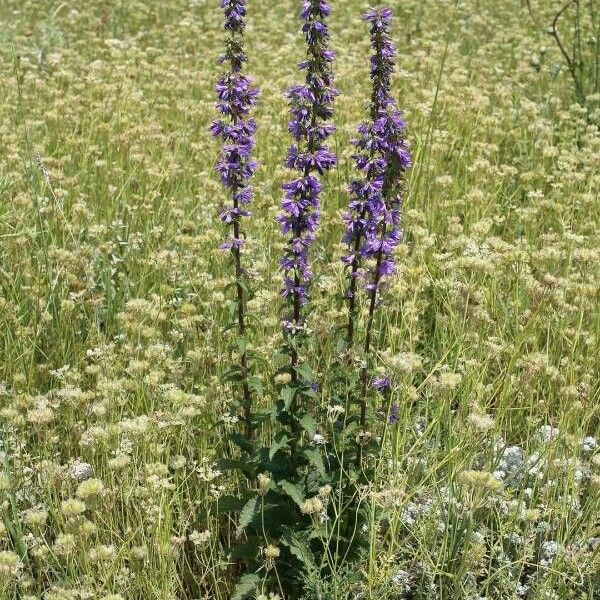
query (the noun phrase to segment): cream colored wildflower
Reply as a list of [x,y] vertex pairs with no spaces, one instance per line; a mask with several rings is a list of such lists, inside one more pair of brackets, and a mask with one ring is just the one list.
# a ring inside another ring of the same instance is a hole
[[280,549],[277,547],[272,545],[268,545],[264,550],[264,556],[268,559],[273,560],[277,559],[280,555]]
[[35,528],[43,526],[46,522],[48,517],[48,512],[45,510],[28,510],[23,516],[23,522],[30,527]]
[[272,480],[269,476],[261,472],[258,476],[258,490],[260,494],[264,496],[268,491]]
[[22,562],[18,555],[11,551],[0,551],[0,574],[3,577],[15,577],[20,571],[22,566]]
[[211,536],[211,532],[207,530],[201,532],[194,530],[188,537],[190,541],[196,546],[200,546],[206,544],[210,540]]
[[111,469],[118,471],[125,469],[131,462],[131,458],[129,455],[122,453],[118,453],[116,456],[108,461],[108,464]]
[[472,425],[477,429],[483,432],[489,431],[494,428],[494,421],[492,417],[488,414],[484,414],[478,411],[474,411],[469,414],[467,418],[468,422]]
[[331,405],[327,407],[328,418],[331,422],[336,421],[339,417],[345,413],[345,410],[343,406],[337,404],[335,405]]
[[436,387],[442,391],[452,391],[457,388],[460,384],[462,380],[462,375],[458,373],[450,372],[444,372],[440,374],[436,383]]
[[492,473],[485,471],[467,470],[459,473],[458,478],[459,482],[474,489],[479,490],[479,489],[494,492],[499,491],[502,487],[502,482],[494,477]]
[[332,492],[333,488],[329,485],[325,485],[325,486],[320,487],[318,493],[319,497],[325,500],[329,498]]
[[86,504],[82,500],[73,498],[74,499],[67,499],[61,503],[61,510],[63,514],[67,517],[73,517],[78,516],[82,514],[86,511]]
[[88,557],[90,561],[95,562],[99,562],[112,561],[116,557],[117,553],[116,549],[114,545],[100,545],[92,548],[88,551]]
[[52,547],[53,552],[58,555],[66,555],[70,554],[75,550],[76,544],[76,540],[74,534],[61,534],[57,536],[57,537]]
[[324,506],[320,498],[318,497],[313,497],[304,501],[301,507],[301,512],[304,514],[311,515],[319,513],[323,510]]
[[280,373],[276,375],[274,379],[275,383],[280,385],[289,383],[291,380],[291,374],[286,372],[284,373]]
[[104,489],[104,485],[102,481],[98,479],[92,478],[84,481],[79,484],[76,494],[78,498],[85,500],[95,497],[101,494]]
[[385,364],[398,371],[399,373],[408,374],[418,371],[422,368],[423,364],[422,359],[419,355],[411,352],[392,353],[390,350],[387,350],[382,353]]
[[138,560],[139,560],[143,561],[147,559],[149,555],[148,548],[145,546],[134,546],[131,550],[131,552],[132,556]]

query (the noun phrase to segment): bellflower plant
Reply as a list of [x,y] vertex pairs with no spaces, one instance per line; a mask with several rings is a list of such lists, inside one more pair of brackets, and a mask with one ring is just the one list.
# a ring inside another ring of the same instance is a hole
[[[371,25],[371,42],[373,53],[371,60],[372,91],[370,120],[359,126],[357,139],[353,142],[359,152],[354,156],[355,166],[363,177],[352,181],[349,187],[350,200],[349,209],[343,216],[346,227],[344,238],[348,251],[342,260],[348,266],[349,280],[347,297],[349,309],[347,332],[347,342],[350,349],[353,345],[357,318],[358,279],[362,277],[368,300],[368,311],[363,348],[365,363],[361,370],[359,398],[360,413],[359,420],[361,432],[358,437],[357,466],[362,463],[362,444],[370,438],[365,431],[367,416],[367,392],[369,376],[369,356],[371,351],[375,313],[380,301],[380,292],[387,278],[394,273],[395,267],[393,252],[402,239],[400,224],[403,174],[411,165],[409,147],[404,137],[405,123],[390,90],[396,51],[390,37],[392,13],[390,9],[370,10],[363,18]],[[390,384],[386,377],[373,380],[373,387],[380,392],[387,392]]]
[[223,143],[216,170],[224,187],[228,190],[232,203],[221,210],[220,219],[227,227],[228,233],[220,248],[231,252],[234,267],[236,295],[234,310],[238,337],[237,346],[240,352],[239,364],[235,365],[227,375],[230,380],[241,383],[243,412],[248,434],[252,432],[251,411],[251,388],[248,376],[248,359],[243,338],[246,330],[245,305],[248,287],[241,258],[241,249],[245,241],[241,226],[242,218],[251,216],[246,207],[252,200],[252,188],[250,181],[257,167],[257,162],[251,157],[255,142],[256,123],[249,115],[251,108],[257,103],[258,92],[252,85],[251,79],[242,73],[243,66],[247,59],[243,47],[243,35],[245,28],[246,0],[221,0],[221,6],[224,16],[224,27],[228,34],[225,53],[219,61],[229,67],[219,78],[216,85],[217,107],[222,116],[210,125],[212,135],[221,139]]
[[299,348],[305,333],[305,320],[304,307],[308,301],[308,290],[312,275],[309,253],[319,223],[321,184],[319,177],[338,163],[336,157],[324,143],[334,130],[334,126],[328,122],[333,115],[332,104],[339,92],[333,87],[332,64],[335,55],[328,47],[329,35],[326,19],[331,12],[328,3],[322,0],[303,0],[301,15],[303,22],[302,30],[307,44],[307,58],[298,67],[306,73],[305,82],[291,87],[286,94],[290,107],[291,118],[288,129],[295,143],[289,147],[285,164],[287,168],[298,172],[297,177],[283,185],[284,196],[278,218],[282,234],[288,238],[287,246],[280,262],[283,278],[282,294],[287,301],[287,310],[283,320],[284,332],[286,340],[285,351],[290,357],[289,372],[291,379],[291,402],[284,401],[280,415],[285,424],[296,430],[297,412],[297,403],[302,395],[314,392],[314,384],[308,371],[299,365]]
[[[313,573],[327,569],[327,557],[334,547],[351,560],[361,555],[361,541],[355,535],[369,520],[356,489],[363,448],[371,438],[366,430],[366,410],[375,312],[386,280],[394,271],[393,250],[400,241],[400,213],[403,173],[411,165],[402,116],[389,92],[395,53],[389,34],[391,10],[371,11],[365,17],[370,24],[373,53],[371,61],[372,94],[370,119],[359,126],[354,161],[361,176],[350,183],[350,208],[344,218],[347,229],[344,239],[349,251],[344,259],[349,271],[349,319],[347,343],[352,348],[359,293],[367,296],[369,308],[363,351],[367,361],[358,374],[343,374],[361,408],[359,418],[338,419],[345,411],[339,402],[328,408],[329,436],[318,425],[314,399],[319,390],[312,372],[299,355],[309,336],[306,325],[312,276],[310,251],[319,223],[322,176],[338,163],[325,141],[334,133],[332,104],[338,93],[333,84],[332,70],[333,54],[328,48],[329,36],[326,20],[331,10],[324,0],[303,0],[301,14],[308,56],[299,66],[305,73],[305,81],[286,90],[291,116],[288,130],[293,139],[284,163],[297,176],[283,184],[283,198],[277,220],[287,243],[280,264],[283,282],[281,294],[285,298],[283,364],[275,377],[278,399],[270,415],[252,415],[252,423],[271,421],[280,424],[265,446],[248,435],[235,434],[229,438],[245,451],[244,461],[224,461],[222,466],[239,470],[250,483],[240,496],[227,502],[238,515],[236,536],[241,542],[231,551],[231,559],[243,561],[245,567],[233,597],[243,597],[258,587],[276,587],[285,598],[296,599],[300,593],[296,577],[300,567]],[[232,190],[233,205],[222,212],[221,219],[234,230],[224,245],[232,250],[236,266],[236,281],[239,287],[241,237],[238,230],[251,194],[248,182],[256,166],[251,158],[255,125],[246,115],[256,96],[247,80],[238,73],[245,58],[236,42],[243,27],[243,3],[225,3],[226,24],[233,32],[228,50],[232,73],[219,80],[224,115],[235,115],[226,126],[219,121],[212,130],[226,142],[217,168],[225,185]],[[373,379],[372,388],[391,402],[392,381],[383,374]],[[398,419],[398,408],[393,406],[386,412],[388,425]],[[242,318],[238,331],[243,337],[243,293],[236,314]],[[264,547],[271,557],[266,562],[259,549]],[[336,530],[339,537],[333,540],[328,532]],[[333,505],[348,507],[349,511],[338,511]],[[244,361],[240,371],[248,372]]]

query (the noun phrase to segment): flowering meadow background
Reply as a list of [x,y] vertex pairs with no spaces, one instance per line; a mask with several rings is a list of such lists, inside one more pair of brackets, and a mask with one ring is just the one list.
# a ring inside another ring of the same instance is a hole
[[[223,458],[241,454],[227,434],[240,430],[234,387],[224,375],[231,362],[232,269],[219,216],[229,197],[214,170],[220,149],[208,129],[215,116],[215,92],[225,37],[219,3],[207,0],[45,2],[2,0],[0,14],[0,599],[5,600],[287,599],[273,574],[285,548],[274,539],[258,550],[257,580],[240,587],[249,564],[231,553],[249,535],[240,524],[240,511],[224,507],[256,482],[223,467]],[[404,239],[377,318],[374,374],[389,379],[392,412],[380,415],[384,441],[366,479],[358,480],[354,502],[365,516],[355,531],[361,550],[353,556],[332,552],[325,566],[299,556],[295,599],[600,599],[599,289],[600,285],[600,102],[593,21],[578,47],[572,8],[600,10],[596,1],[574,3],[558,21],[567,49],[582,57],[578,85],[548,29],[564,2],[503,0],[406,0],[394,3],[393,38],[398,50],[391,91],[403,112],[414,166],[406,173],[403,218]],[[287,244],[277,220],[285,184],[295,177],[283,164],[291,141],[286,89],[300,80],[296,64],[306,58],[297,1],[251,0],[248,4],[245,67],[262,95],[252,113],[257,122],[252,217],[243,220],[247,238],[241,254],[254,293],[245,306],[252,322],[245,340],[260,382],[253,409],[268,411],[279,395],[278,353],[283,345],[280,259]],[[315,376],[313,435],[300,437],[318,455],[332,439],[333,425],[344,408],[330,403],[342,358],[337,332],[347,323],[344,224],[348,183],[356,177],[351,140],[367,115],[370,96],[368,2],[333,0],[329,26],[336,88],[332,134],[326,143],[339,162],[322,176],[321,217],[310,252],[313,276],[308,319],[311,341],[301,352]],[[276,438],[277,425],[267,420],[253,434],[268,446]],[[363,323],[369,305],[361,300],[356,317]],[[360,371],[360,357],[347,370]]]

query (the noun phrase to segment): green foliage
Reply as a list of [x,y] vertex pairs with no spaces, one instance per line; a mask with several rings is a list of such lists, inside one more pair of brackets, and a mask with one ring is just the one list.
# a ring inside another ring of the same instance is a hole
[[238,519],[237,532],[238,537],[248,525],[252,522],[256,515],[257,511],[258,497],[254,496],[248,500],[242,509]]
[[299,486],[289,482],[285,480],[282,480],[277,483],[289,497],[301,508],[303,504],[305,499],[304,493]]
[[260,580],[260,576],[253,574],[246,574],[241,577],[239,582],[236,585],[231,596],[231,600],[244,600],[250,596],[255,590]]
[[[335,109],[340,166],[324,180],[321,228],[313,251],[315,277],[304,362],[321,388],[292,390],[281,348],[278,227],[273,218],[286,174],[280,165],[290,140],[283,92],[303,55],[295,0],[249,1],[248,66],[263,94],[256,112],[259,168],[243,256],[248,267],[248,327],[242,343],[237,341],[229,307],[234,294],[229,257],[217,250],[223,234],[217,215],[226,198],[212,171],[218,148],[207,137],[223,39],[212,1],[127,2],[2,0],[0,10],[0,458],[0,600],[229,599],[244,573],[250,598],[279,593],[277,573],[305,600],[462,600],[524,597],[595,599],[600,588],[597,543],[600,338],[598,206],[600,150],[594,94],[582,105],[574,102],[572,76],[546,29],[564,2],[532,2],[539,29],[514,0],[394,3],[398,72],[393,88],[405,108],[415,162],[404,207],[405,241],[398,253],[399,270],[386,292],[373,371],[395,377],[389,402],[399,405],[398,422],[385,424],[388,408],[377,395],[369,396],[370,441],[363,471],[355,468],[357,425],[352,398],[364,359],[359,353],[348,355],[344,337],[344,275],[338,258],[350,165],[349,142],[367,107],[369,53],[359,15],[368,2],[335,0],[331,22],[340,97]],[[242,346],[249,355],[253,435],[245,432],[240,372],[226,374]],[[278,483],[287,480],[311,500],[328,484],[327,519],[305,514]],[[76,490],[88,470],[105,485],[102,494],[81,501]],[[569,53],[573,45],[572,5],[557,23]],[[255,497],[249,524],[236,536],[242,510]],[[302,413],[295,421],[285,412],[296,399]],[[259,474],[272,478],[262,496]]]

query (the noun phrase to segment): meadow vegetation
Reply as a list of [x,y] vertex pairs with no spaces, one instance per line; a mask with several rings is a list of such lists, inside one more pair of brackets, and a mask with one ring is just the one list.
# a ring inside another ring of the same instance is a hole
[[[247,536],[231,503],[255,483],[223,467],[222,459],[241,456],[229,437],[241,424],[234,386],[223,376],[231,362],[231,261],[219,248],[225,233],[218,214],[229,198],[214,171],[220,145],[207,131],[215,116],[214,88],[225,37],[218,3],[208,0],[45,2],[2,0],[0,18],[0,600],[150,600],[255,598],[286,600],[273,575],[282,549],[275,539],[259,549],[258,579],[245,591],[236,586],[248,565],[230,554]],[[600,95],[598,91],[598,10],[579,15],[585,35],[573,37],[570,8],[558,23],[569,50],[576,39],[585,94],[576,90],[564,57],[547,30],[563,3],[502,0],[408,0],[394,4],[394,41],[398,49],[392,91],[404,113],[414,166],[406,173],[402,244],[396,249],[397,268],[377,315],[376,371],[390,378],[394,415],[380,418],[381,449],[353,501],[364,516],[355,534],[362,544],[352,560],[331,551],[320,564],[299,558],[296,598],[394,600],[600,599],[600,297]],[[249,72],[258,88],[253,215],[243,222],[247,238],[242,254],[254,295],[246,304],[252,323],[246,339],[260,381],[254,409],[268,411],[277,399],[282,334],[279,260],[286,244],[275,219],[290,172],[283,164],[290,141],[285,90],[298,80],[297,64],[307,52],[299,30],[298,1],[250,0],[245,40]],[[343,224],[356,128],[369,112],[369,28],[360,17],[369,7],[363,0],[333,0],[330,26],[336,86],[335,133],[328,142],[339,163],[322,177],[321,223],[311,250],[313,273],[309,320],[312,341],[302,352],[319,385],[314,397],[314,433],[301,439],[320,453],[342,411],[330,402],[342,360],[337,332],[346,326]],[[279,425],[266,419],[254,433],[268,447]],[[328,495],[311,517],[318,531],[328,513]],[[365,298],[356,309],[361,323],[369,316]]]

